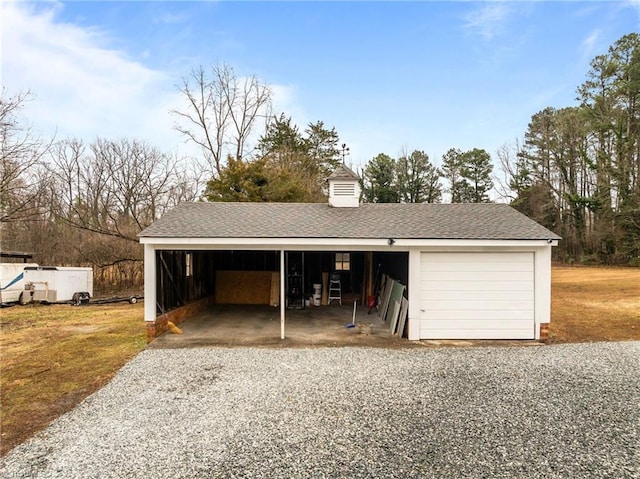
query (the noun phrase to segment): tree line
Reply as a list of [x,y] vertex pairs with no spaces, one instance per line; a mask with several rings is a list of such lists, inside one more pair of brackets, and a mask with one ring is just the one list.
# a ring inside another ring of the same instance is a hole
[[562,261],[590,263],[605,262],[640,266],[640,35],[633,33],[622,37],[609,48],[607,53],[597,56],[592,60],[584,82],[577,89],[578,105],[560,108],[548,107],[533,115],[524,136],[524,143],[500,151],[499,158],[504,174],[506,195],[517,209],[564,237],[557,254]]
[[96,286],[104,290],[140,287],[142,280],[142,252],[136,235],[166,211],[180,202],[198,200],[200,179],[181,160],[139,140],[131,139],[110,140],[97,138],[91,145],[75,139],[45,142],[20,123],[19,113],[27,96],[3,96],[0,114],[1,155],[0,170],[0,247],[3,252],[12,251],[35,253],[34,260],[42,264],[65,265],[88,265],[93,267]]
[[[219,64],[191,70],[179,87],[186,106],[173,112],[176,130],[201,151],[197,158],[182,158],[135,138],[97,139],[89,144],[77,139],[43,139],[30,129],[21,112],[25,102],[31,101],[28,91],[11,94],[3,89],[0,101],[0,207],[1,249],[34,252],[39,263],[93,265],[98,288],[139,287],[142,279],[142,253],[136,234],[181,201],[243,201],[326,202],[326,176],[345,159],[346,149],[335,128],[317,120],[300,129],[286,113],[274,114],[272,87],[254,76],[239,77],[229,65]],[[360,170],[363,202],[475,202],[506,201],[564,238],[554,252],[559,260],[640,264],[640,39],[636,33],[621,37],[606,53],[593,58],[584,83],[577,88],[578,106],[548,107],[533,115],[521,142],[498,149],[495,163],[487,150],[450,148],[436,163],[422,150],[404,150],[395,158],[383,152],[368,160]]]
[[483,149],[474,148],[465,152],[457,148],[451,148],[443,155],[440,168],[434,165],[425,151],[417,150],[409,153],[405,150],[397,160],[382,152],[367,163],[362,171],[363,201],[385,203],[438,203],[443,201],[444,193],[448,194],[448,201],[452,203],[483,203],[491,201],[490,193],[494,186],[492,176],[493,166],[490,154]]

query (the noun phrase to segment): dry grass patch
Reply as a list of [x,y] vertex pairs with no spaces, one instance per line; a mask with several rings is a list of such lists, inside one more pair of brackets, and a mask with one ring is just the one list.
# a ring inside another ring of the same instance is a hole
[[40,305],[18,306],[0,310],[0,349],[1,353],[0,388],[0,455],[4,454],[37,431],[43,428],[59,415],[69,410],[112,378],[119,369],[146,345],[142,305],[123,304],[74,307],[66,305]]
[[570,342],[640,340],[640,269],[635,268],[588,267],[575,266],[571,267],[553,267],[552,272],[552,317],[550,329],[550,342]]

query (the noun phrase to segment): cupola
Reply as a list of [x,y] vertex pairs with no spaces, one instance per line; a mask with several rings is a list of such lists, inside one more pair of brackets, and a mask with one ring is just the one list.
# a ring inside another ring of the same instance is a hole
[[361,193],[359,180],[359,176],[345,165],[341,163],[328,178],[329,188],[329,205],[333,207],[358,207]]

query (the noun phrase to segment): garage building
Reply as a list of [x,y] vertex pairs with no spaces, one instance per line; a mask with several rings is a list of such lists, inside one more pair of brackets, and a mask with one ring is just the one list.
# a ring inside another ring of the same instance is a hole
[[328,178],[329,203],[182,203],[139,234],[145,261],[145,318],[149,340],[166,330],[166,318],[172,314],[178,319],[214,304],[262,304],[280,307],[281,338],[286,337],[286,310],[292,307],[305,307],[305,302],[322,284],[324,305],[327,301],[327,276],[333,274],[340,278],[343,297],[365,302],[374,294],[381,272],[406,285],[405,295],[408,300],[408,339],[539,339],[545,336],[550,318],[551,249],[561,238],[506,204],[360,204],[359,177],[343,165]]

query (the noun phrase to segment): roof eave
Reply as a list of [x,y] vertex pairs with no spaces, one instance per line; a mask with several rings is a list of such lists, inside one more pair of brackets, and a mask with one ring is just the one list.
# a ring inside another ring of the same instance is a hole
[[140,238],[140,243],[147,245],[154,245],[162,249],[241,249],[246,248],[277,249],[303,248],[316,250],[329,248],[334,249],[345,248],[371,250],[376,250],[383,248],[390,251],[394,250],[414,248],[448,247],[453,248],[493,247],[526,248],[552,246],[557,246],[557,240],[551,239],[482,239],[412,238],[316,238],[262,237],[258,238],[236,237],[159,237],[145,236]]

